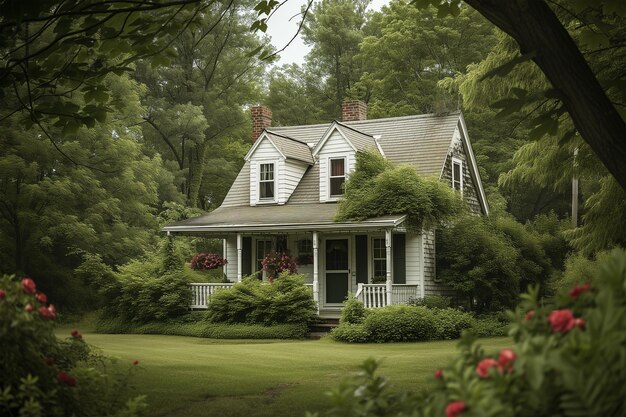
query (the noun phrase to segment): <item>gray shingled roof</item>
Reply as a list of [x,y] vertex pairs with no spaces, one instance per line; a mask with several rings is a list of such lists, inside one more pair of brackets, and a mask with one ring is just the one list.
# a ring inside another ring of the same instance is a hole
[[373,218],[358,222],[350,221],[339,223],[333,222],[337,208],[337,203],[316,203],[314,204],[292,204],[273,206],[261,206],[257,207],[243,206],[226,208],[222,206],[212,212],[202,216],[177,222],[164,227],[163,231],[176,232],[226,232],[286,230],[308,230],[329,228],[336,229],[377,229],[398,226],[404,221],[405,215],[392,215]]
[[352,145],[356,147],[357,151],[361,151],[368,150],[379,153],[379,150],[376,141],[372,135],[366,134],[344,124],[337,122],[338,128],[341,132]]
[[302,161],[312,165],[315,163],[309,146],[305,143],[281,134],[278,134],[269,130],[266,130],[266,134],[272,142],[285,157]]

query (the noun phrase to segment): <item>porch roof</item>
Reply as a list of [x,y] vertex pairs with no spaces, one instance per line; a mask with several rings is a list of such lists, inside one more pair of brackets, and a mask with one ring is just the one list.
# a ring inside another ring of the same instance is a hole
[[337,203],[317,203],[313,204],[291,204],[283,205],[220,207],[205,215],[164,226],[163,231],[174,233],[204,233],[217,232],[221,233],[252,232],[260,232],[310,230],[380,229],[399,226],[404,220],[407,215],[394,215],[371,218],[361,221],[334,222],[334,218],[337,210]]

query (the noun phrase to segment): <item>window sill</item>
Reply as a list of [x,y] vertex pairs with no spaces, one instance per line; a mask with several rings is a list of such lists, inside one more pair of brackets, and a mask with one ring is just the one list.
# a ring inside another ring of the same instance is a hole
[[255,203],[258,205],[276,204],[278,203],[277,200],[273,199],[267,199],[263,200],[259,200]]

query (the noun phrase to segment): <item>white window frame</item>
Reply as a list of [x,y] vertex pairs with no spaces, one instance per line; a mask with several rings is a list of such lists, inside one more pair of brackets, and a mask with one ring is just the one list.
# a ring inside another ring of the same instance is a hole
[[[278,183],[277,179],[278,175],[277,168],[278,170],[278,163],[272,160],[270,161],[259,161],[257,164],[257,177],[256,181],[257,197],[257,203],[261,204],[276,203],[278,200]],[[274,196],[270,198],[261,198],[261,182],[266,183],[271,182],[266,180],[264,181],[261,180],[261,165],[272,165],[273,167]]]
[[[384,235],[380,235],[378,236],[372,236],[370,240],[371,244],[370,245],[371,263],[370,261],[371,273],[369,279],[375,278],[375,261],[380,260],[385,260],[385,271],[383,276],[386,280],[386,271],[387,267],[386,262],[387,262],[386,251],[386,239]],[[383,250],[384,250],[382,258],[375,256],[375,243],[374,245],[375,240],[381,240],[383,245]]]
[[[463,162],[461,159],[452,157],[451,170],[451,185],[454,190],[456,190],[455,186],[455,182],[459,182],[460,186],[459,192],[460,191],[462,195],[463,193],[464,188],[463,177]],[[455,174],[455,169],[454,171],[455,164],[459,165],[459,170],[460,178],[456,181]]]
[[[347,156],[330,156],[327,160],[327,191],[328,201],[337,201],[342,198],[345,194],[345,187],[344,189],[344,193],[339,195],[331,195],[331,178],[344,178],[344,188],[348,178],[348,160]],[[333,160],[343,160],[344,164],[344,176],[331,176],[331,164]]]

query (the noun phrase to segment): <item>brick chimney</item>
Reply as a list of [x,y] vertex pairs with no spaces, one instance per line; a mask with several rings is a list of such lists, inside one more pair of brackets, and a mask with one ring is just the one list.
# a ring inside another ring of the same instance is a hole
[[352,121],[363,120],[367,120],[367,104],[360,100],[345,100],[342,104],[342,121],[347,122]]
[[252,142],[254,143],[258,138],[264,129],[271,127],[272,121],[272,111],[267,107],[259,105],[251,108],[252,128]]

